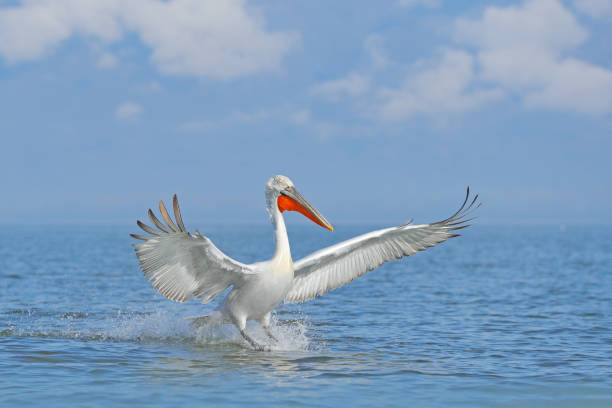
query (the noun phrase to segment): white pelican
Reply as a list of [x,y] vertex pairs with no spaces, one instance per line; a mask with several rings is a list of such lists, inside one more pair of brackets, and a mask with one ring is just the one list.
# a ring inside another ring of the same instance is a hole
[[[318,251],[293,263],[285,224],[282,211],[298,211],[319,225],[333,231],[332,224],[298,192],[289,178],[278,174],[267,182],[265,193],[268,211],[274,228],[275,252],[270,260],[248,265],[232,259],[220,251],[211,241],[196,230],[192,233],[187,232],[182,220],[176,195],[172,198],[176,223],[170,217],[162,201],[158,204],[165,225],[149,209],[148,214],[156,229],[137,221],[138,226],[151,235],[147,236],[131,234],[134,238],[145,241],[134,245],[143,272],[158,292],[172,300],[184,303],[192,296],[207,303],[227,288],[233,286],[223,303],[210,315],[218,322],[233,323],[247,342],[255,349],[264,350],[263,346],[254,341],[245,330],[247,320],[256,320],[262,325],[267,335],[274,340],[269,330],[271,313],[280,302],[291,303],[309,300],[341,286],[389,261],[414,254],[458,235],[454,231],[468,226],[466,216],[476,201],[477,195],[466,208],[469,197],[469,186],[463,204],[457,212],[445,220],[429,224],[415,225],[410,222],[404,225],[373,231]],[[207,321],[209,315],[194,319]]]

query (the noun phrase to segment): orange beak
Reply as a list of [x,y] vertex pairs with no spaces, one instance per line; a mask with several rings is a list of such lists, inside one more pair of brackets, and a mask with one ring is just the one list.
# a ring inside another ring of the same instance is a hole
[[317,210],[292,186],[282,191],[277,200],[278,207],[281,212],[288,211],[295,211],[299,212],[317,224],[332,231],[333,231],[333,227],[321,213]]

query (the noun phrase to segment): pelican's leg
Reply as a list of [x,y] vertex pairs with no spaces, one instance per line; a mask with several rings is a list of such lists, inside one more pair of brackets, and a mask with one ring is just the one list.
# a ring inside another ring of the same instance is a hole
[[272,339],[274,342],[278,342],[278,339],[270,332],[269,327],[264,327],[264,330],[268,337]]
[[262,351],[266,351],[269,349],[262,345],[261,345],[251,338],[247,333],[245,329],[240,329],[240,332],[243,337],[255,350]]
[[271,313],[267,313],[264,317],[260,322],[267,336],[275,342],[278,342],[278,340],[270,331],[270,329]]
[[256,350],[260,351],[264,351],[268,350],[267,348],[262,345],[261,345],[251,338],[246,331],[246,318],[245,320],[244,318],[237,321],[235,320],[234,322],[243,338]]

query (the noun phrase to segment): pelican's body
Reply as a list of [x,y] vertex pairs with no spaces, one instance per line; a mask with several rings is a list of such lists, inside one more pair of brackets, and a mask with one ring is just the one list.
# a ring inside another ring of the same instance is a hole
[[171,219],[164,205],[160,201],[160,213],[167,224],[163,224],[149,209],[149,216],[158,230],[138,221],[138,225],[152,236],[131,235],[145,242],[134,244],[143,272],[161,294],[173,300],[183,302],[194,296],[208,302],[228,287],[233,286],[223,304],[209,316],[198,318],[218,322],[230,322],[236,325],[245,339],[255,348],[264,349],[246,333],[246,321],[253,320],[260,322],[269,336],[270,314],[283,301],[287,303],[306,301],[344,284],[389,261],[418,252],[456,235],[450,231],[466,227],[465,216],[477,199],[477,195],[466,209],[467,197],[462,207],[452,217],[437,223],[418,225],[409,224],[371,232],[316,252],[294,263],[292,257],[285,223],[282,212],[286,210],[300,212],[318,224],[333,231],[331,224],[298,193],[290,179],[284,176],[274,176],[266,184],[266,204],[274,228],[275,252],[270,260],[247,265],[229,258],[196,230],[192,235],[184,227],[176,196],[173,201],[176,224]]
[[237,325],[239,329],[244,329],[247,320],[255,320],[261,323],[267,332],[270,322],[270,314],[282,301],[292,285],[294,277],[294,270],[288,240],[277,246],[277,250],[271,260],[250,265],[255,273],[246,277],[243,284],[234,287],[219,310],[225,320],[230,320]]

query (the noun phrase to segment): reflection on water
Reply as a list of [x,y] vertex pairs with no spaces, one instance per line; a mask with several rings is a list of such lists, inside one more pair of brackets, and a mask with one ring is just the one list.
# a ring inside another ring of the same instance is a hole
[[[392,263],[314,301],[301,305],[287,305],[277,310],[272,329],[279,342],[272,344],[257,324],[249,322],[248,331],[261,342],[268,342],[272,352],[257,352],[249,349],[233,326],[192,330],[183,317],[209,313],[217,304],[174,303],[157,296],[139,272],[125,231],[102,227],[93,237],[89,228],[50,227],[43,233],[36,228],[10,228],[0,233],[0,405],[86,405],[90,406],[135,405],[171,406],[198,403],[215,404],[354,406],[388,405],[405,406],[407,401],[420,406],[476,405],[497,406],[551,405],[560,406],[612,406],[612,233],[602,228],[473,228],[462,237],[401,262]],[[264,259],[271,251],[259,229],[231,229],[210,230],[210,235],[227,253],[246,262]],[[318,234],[316,229],[295,228],[292,234],[295,258],[333,242],[372,228],[365,227],[337,228],[338,234]]]

